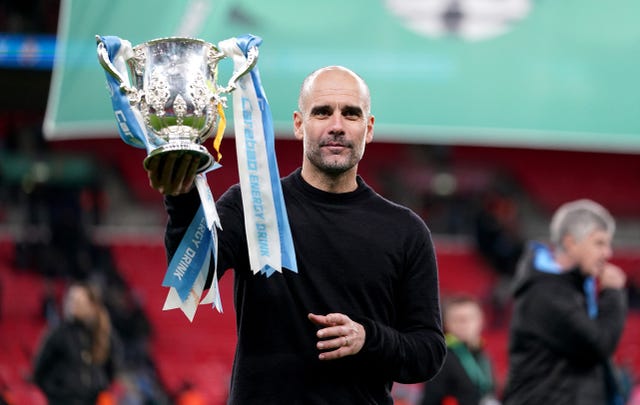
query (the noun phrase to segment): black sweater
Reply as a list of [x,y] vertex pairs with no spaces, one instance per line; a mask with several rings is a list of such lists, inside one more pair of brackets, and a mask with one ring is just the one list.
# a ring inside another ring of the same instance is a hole
[[[249,267],[240,190],[237,185],[229,189],[216,204],[224,230],[220,232],[218,274],[229,268],[235,269],[235,302],[238,338],[230,394],[230,403],[295,404],[392,404],[391,391],[392,382],[415,383],[432,378],[440,370],[446,351],[441,325],[436,259],[430,233],[422,220],[412,212],[379,196],[359,178],[357,191],[338,194],[322,192],[303,181],[299,169],[281,181],[299,267],[299,274],[285,270],[268,277],[253,274]],[[308,312],[320,314],[342,312],[363,325],[366,331],[365,345],[357,355],[331,361],[318,361],[316,326],[307,319]],[[166,238],[169,257],[174,252],[199,203],[196,191],[182,196],[166,198],[169,221]]]

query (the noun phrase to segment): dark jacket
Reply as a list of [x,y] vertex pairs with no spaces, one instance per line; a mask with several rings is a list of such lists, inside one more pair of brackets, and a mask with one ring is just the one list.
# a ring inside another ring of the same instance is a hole
[[504,403],[508,405],[547,404],[602,405],[607,403],[604,370],[604,365],[614,352],[623,330],[626,311],[626,296],[621,289],[604,289],[599,294],[596,318],[591,318],[587,311],[587,302],[584,287],[585,277],[578,268],[566,272],[556,273],[546,272],[534,266],[534,257],[538,255],[550,256],[545,247],[536,244],[531,246],[521,262],[514,283],[514,310],[511,323],[509,353],[509,373],[504,395]]
[[[110,356],[104,364],[96,364],[91,358],[91,333],[85,325],[77,321],[65,321],[47,334],[44,339],[34,363],[33,379],[35,384],[43,391],[50,404],[83,405],[95,404],[98,394],[109,387],[115,372],[115,365],[114,356]],[[113,351],[116,344],[114,340],[111,347]]]
[[421,405],[442,405],[446,398],[454,398],[459,405],[479,405],[483,398],[493,397],[494,389],[494,380],[491,362],[487,355],[482,348],[472,349],[460,341],[448,335],[447,340],[448,351],[442,370],[434,379],[426,383],[423,390]]

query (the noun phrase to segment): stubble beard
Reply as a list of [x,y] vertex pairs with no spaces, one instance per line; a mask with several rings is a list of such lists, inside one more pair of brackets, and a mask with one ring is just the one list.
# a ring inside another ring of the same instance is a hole
[[358,163],[361,157],[351,143],[347,143],[343,145],[348,151],[347,155],[339,154],[341,155],[329,154],[322,151],[322,144],[313,146],[307,149],[306,156],[310,163],[314,166],[321,172],[329,176],[334,177],[341,175],[355,167]]

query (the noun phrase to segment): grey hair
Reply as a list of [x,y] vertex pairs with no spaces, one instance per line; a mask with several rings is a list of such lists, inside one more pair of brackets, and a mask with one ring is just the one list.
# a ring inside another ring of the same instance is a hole
[[366,109],[365,114],[370,115],[370,110],[371,104],[369,87],[361,76],[346,67],[335,65],[337,66],[327,66],[316,70],[309,74],[303,81],[300,90],[298,100],[298,109],[301,113],[302,111],[303,98],[308,91],[316,77],[321,73],[328,71],[335,70],[342,71],[350,74],[357,79],[360,84],[363,93],[366,99]]
[[564,204],[557,209],[552,218],[550,225],[550,241],[556,248],[562,250],[562,240],[567,235],[572,235],[578,242],[586,237],[592,232],[596,230],[601,230],[613,235],[615,231],[615,221],[607,209],[601,205],[589,199],[582,199],[570,202]]

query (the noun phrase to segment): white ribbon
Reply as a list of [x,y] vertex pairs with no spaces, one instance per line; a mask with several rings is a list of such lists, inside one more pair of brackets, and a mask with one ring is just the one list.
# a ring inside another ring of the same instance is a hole
[[[297,267],[294,250],[275,157],[273,127],[269,107],[261,85],[258,70],[256,66],[248,73],[241,77],[237,82],[237,87],[233,94],[234,122],[239,174],[251,271],[255,273],[261,272],[267,276],[286,268],[297,273]],[[225,55],[232,58],[236,71],[247,65],[247,52],[251,46],[258,46],[261,40],[257,37],[245,36],[221,41],[218,46]]]

